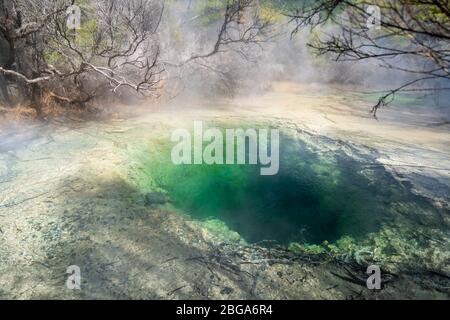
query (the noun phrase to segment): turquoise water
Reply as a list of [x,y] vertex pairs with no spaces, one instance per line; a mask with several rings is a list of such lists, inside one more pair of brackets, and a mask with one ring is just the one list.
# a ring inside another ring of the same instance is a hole
[[273,176],[260,176],[260,166],[248,165],[160,165],[156,176],[159,186],[168,192],[173,205],[198,220],[219,219],[248,242],[253,243],[266,240],[274,240],[282,244],[294,242],[317,244],[327,241],[332,242],[344,236],[360,238],[379,230],[380,226],[394,214],[392,207],[394,203],[414,202],[416,206],[428,207],[427,203],[412,194],[380,166],[374,165],[370,158],[363,162],[357,161],[340,151],[321,152],[303,141],[282,136],[280,148],[280,169],[278,174]]

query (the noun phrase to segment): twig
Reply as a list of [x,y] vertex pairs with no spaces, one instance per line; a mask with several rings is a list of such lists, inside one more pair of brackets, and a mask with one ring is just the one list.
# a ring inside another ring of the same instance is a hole
[[183,286],[176,288],[173,290],[167,293],[168,297],[169,296],[182,289],[186,287],[188,285],[183,285]]

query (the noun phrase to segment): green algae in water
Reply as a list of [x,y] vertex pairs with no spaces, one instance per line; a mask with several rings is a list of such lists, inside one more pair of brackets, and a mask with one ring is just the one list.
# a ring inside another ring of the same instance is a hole
[[419,206],[427,206],[417,199],[380,166],[370,167],[338,151],[323,152],[316,150],[302,140],[282,136],[280,140],[280,169],[278,174],[273,176],[260,176],[260,166],[250,165],[173,165],[166,160],[170,158],[170,151],[165,148],[155,151],[150,170],[158,186],[168,192],[173,205],[187,213],[192,217],[202,221],[219,220],[224,222],[229,229],[239,234],[246,242],[253,243],[268,240],[273,240],[286,245],[293,242],[320,244],[325,241],[334,242],[343,237],[348,236],[359,239],[379,230],[384,220],[390,217],[392,203],[413,201]]

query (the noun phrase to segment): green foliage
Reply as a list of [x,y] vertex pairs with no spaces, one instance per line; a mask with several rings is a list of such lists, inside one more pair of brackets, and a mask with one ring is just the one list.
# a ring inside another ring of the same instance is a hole
[[227,0],[212,0],[210,1],[196,1],[192,5],[191,11],[193,9],[194,14],[197,18],[193,21],[196,25],[205,27],[214,24],[222,19],[222,16],[227,4]]

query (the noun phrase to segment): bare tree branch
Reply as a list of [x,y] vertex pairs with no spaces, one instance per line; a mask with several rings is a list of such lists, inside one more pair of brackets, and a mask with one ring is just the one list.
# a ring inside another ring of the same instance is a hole
[[[294,12],[287,15],[295,26],[292,35],[296,34],[300,29],[306,27],[329,26],[332,32],[322,34],[309,43],[310,47],[316,50],[319,55],[333,55],[337,61],[379,60],[381,66],[388,69],[404,72],[411,75],[412,79],[383,95],[372,109],[374,117],[380,107],[388,105],[399,92],[415,89],[424,89],[411,87],[434,81],[436,87],[430,87],[434,90],[441,88],[445,91],[446,85],[440,85],[435,80],[450,82],[450,3],[445,0],[371,0],[362,1],[349,0],[320,0],[304,6]],[[368,27],[368,22],[371,17],[371,13],[367,11],[368,6],[378,6],[381,12],[380,29],[375,31]],[[400,57],[410,59],[411,63],[406,66],[398,62]]]

